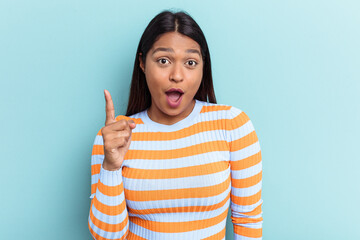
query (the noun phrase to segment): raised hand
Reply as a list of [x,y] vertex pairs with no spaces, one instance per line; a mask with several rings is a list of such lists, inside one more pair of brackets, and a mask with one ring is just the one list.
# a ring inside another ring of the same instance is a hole
[[124,159],[124,157],[129,148],[131,141],[131,136],[132,130],[137,126],[133,120],[127,120],[129,121],[123,119],[118,121],[115,120],[115,112],[113,102],[110,93],[106,90],[104,90],[105,99],[106,103],[106,117],[105,126],[101,130],[104,142],[104,154],[105,156],[103,164],[103,169],[114,171],[120,169]]

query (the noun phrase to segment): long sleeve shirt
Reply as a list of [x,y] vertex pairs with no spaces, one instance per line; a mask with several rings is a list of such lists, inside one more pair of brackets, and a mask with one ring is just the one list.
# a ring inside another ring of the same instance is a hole
[[91,157],[91,203],[88,224],[92,237],[97,240],[114,239],[142,240],[147,239],[155,240],[166,239],[208,239],[225,239],[225,230],[228,211],[230,206],[235,240],[245,240],[262,239],[262,212],[261,208],[262,164],[260,145],[252,123],[247,115],[241,110],[231,106],[209,103],[197,100],[193,109],[186,118],[172,125],[166,125],[151,121],[146,110],[128,117],[120,115],[115,119],[133,119],[137,125],[132,131],[131,144],[120,169],[116,171],[108,171],[102,168],[104,158],[103,139],[100,131],[96,134]]

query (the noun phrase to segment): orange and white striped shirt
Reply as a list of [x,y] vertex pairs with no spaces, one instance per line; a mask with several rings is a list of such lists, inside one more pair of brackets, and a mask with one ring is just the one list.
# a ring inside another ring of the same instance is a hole
[[93,238],[98,240],[113,239],[144,240],[206,239],[210,240],[225,239],[225,229],[228,210],[230,205],[235,240],[262,239],[262,212],[261,208],[262,166],[260,145],[252,123],[247,115],[239,109],[226,105],[214,104],[196,100],[195,108],[186,118],[172,125],[165,125],[154,122],[148,116],[146,110],[128,117],[119,115],[116,120],[132,118],[137,125],[132,131],[131,143],[121,168],[117,171],[107,171],[101,167],[104,158],[103,139],[99,130],[94,142],[91,160],[91,204],[88,225]]

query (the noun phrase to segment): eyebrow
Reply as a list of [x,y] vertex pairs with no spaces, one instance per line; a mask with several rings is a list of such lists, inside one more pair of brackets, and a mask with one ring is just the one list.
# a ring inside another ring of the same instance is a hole
[[[173,49],[172,48],[168,48],[158,47],[160,48],[156,48],[152,53],[153,56],[156,52],[162,51],[174,53]],[[200,56],[201,56],[200,52],[196,49],[188,49],[184,52],[189,53],[195,53],[199,55]]]

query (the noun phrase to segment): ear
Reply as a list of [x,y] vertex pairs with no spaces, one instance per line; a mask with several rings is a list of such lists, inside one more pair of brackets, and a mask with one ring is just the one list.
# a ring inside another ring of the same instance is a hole
[[141,68],[143,72],[145,72],[145,68],[144,63],[142,60],[142,53],[139,53],[139,57],[140,67]]

